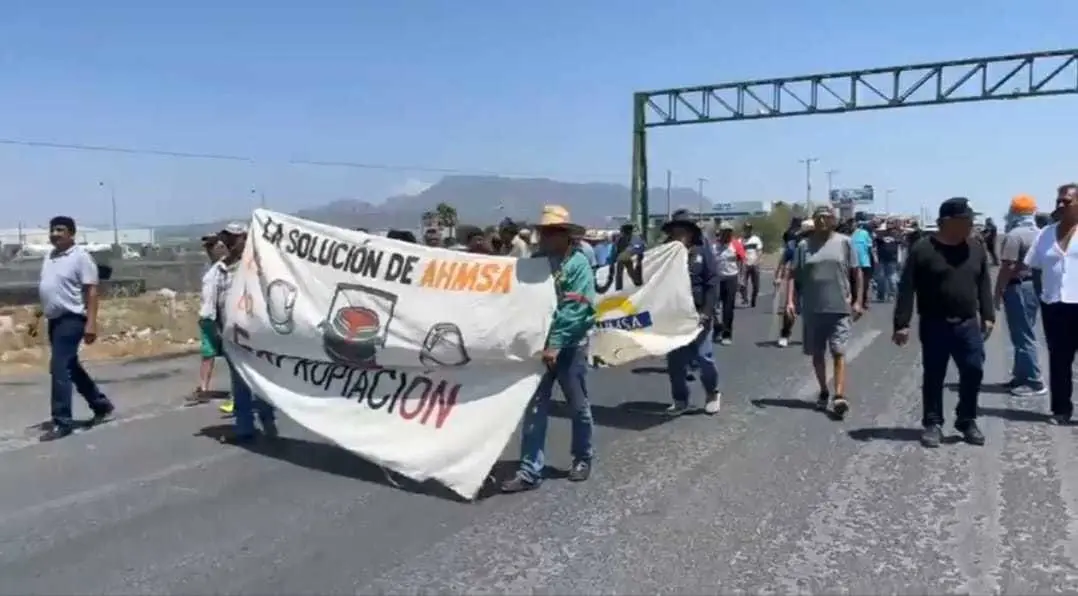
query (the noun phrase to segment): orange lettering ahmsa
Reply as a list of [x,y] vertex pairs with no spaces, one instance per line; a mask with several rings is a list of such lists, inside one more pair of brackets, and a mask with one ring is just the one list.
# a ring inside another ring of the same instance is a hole
[[419,281],[419,286],[440,290],[498,294],[507,294],[511,289],[515,266],[511,263],[447,262],[436,258],[427,264]]

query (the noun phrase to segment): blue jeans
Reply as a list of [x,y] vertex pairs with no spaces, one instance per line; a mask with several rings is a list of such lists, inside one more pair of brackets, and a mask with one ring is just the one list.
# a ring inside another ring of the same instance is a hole
[[897,294],[897,288],[899,273],[899,262],[879,262],[876,268],[876,288],[877,300],[882,302],[889,299],[893,299]]
[[250,436],[255,434],[255,417],[256,413],[264,428],[274,425],[275,419],[275,414],[271,405],[254,395],[250,387],[238,372],[231,360],[226,358],[229,370],[231,385],[231,392],[233,400],[234,426],[235,433],[240,436]]
[[666,358],[672,398],[677,403],[681,404],[688,403],[690,394],[687,378],[688,369],[695,363],[699,368],[700,379],[705,391],[705,396],[709,397],[717,391],[718,385],[718,376],[709,329],[702,329],[696,338],[692,342],[669,353]]
[[112,410],[112,405],[83,367],[78,357],[78,350],[85,333],[86,316],[72,314],[67,314],[48,320],[47,327],[51,353],[50,362],[51,390],[51,416],[55,427],[62,430],[71,429],[73,425],[72,402],[73,386],[84,398],[92,411],[96,414],[106,414]]
[[966,422],[975,420],[978,414],[978,400],[984,373],[985,354],[983,337],[979,321],[975,318],[957,322],[935,319],[921,319],[919,324],[922,349],[922,365],[923,373],[922,386],[923,426],[942,425],[944,421],[943,412],[943,391],[949,361],[954,359],[959,375],[958,402],[956,413],[956,422]]
[[594,424],[586,384],[587,370],[586,345],[561,348],[553,368],[545,372],[524,416],[521,449],[520,475],[532,483],[542,482],[545,463],[544,453],[549,417],[549,408],[555,380],[560,387],[572,411],[572,421],[571,452],[574,462],[590,462],[593,457],[592,437]]
[[1012,284],[1006,287],[1003,296],[1003,306],[1008,329],[1014,352],[1012,378],[1018,384],[1037,389],[1044,387],[1038,360],[1038,350],[1035,326],[1039,309],[1039,301],[1031,279],[1020,283]]

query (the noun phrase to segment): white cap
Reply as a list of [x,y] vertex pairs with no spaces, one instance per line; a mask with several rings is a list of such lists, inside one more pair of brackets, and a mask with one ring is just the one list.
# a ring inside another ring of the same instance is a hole
[[247,234],[247,226],[238,222],[231,222],[224,227],[221,231],[221,233],[236,236]]

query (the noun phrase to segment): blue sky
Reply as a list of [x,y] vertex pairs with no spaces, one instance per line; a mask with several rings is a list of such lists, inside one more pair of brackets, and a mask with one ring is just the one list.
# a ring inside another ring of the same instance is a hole
[[[891,2],[837,0],[753,2],[716,0],[555,0],[527,2],[504,0],[304,0],[146,2],[142,0],[6,0],[0,19],[0,138],[236,155],[254,162],[201,160],[0,145],[0,227],[40,224],[59,211],[89,222],[108,222],[107,180],[116,190],[121,224],[186,222],[245,215],[263,192],[271,207],[287,211],[345,197],[377,201],[398,190],[437,181],[440,173],[289,165],[290,159],[360,162],[545,175],[566,180],[629,182],[631,92],[637,90],[1072,47],[1078,2],[1063,0],[950,0]],[[815,187],[823,191],[827,169],[837,169],[836,184],[893,188],[892,209],[912,211],[960,193],[992,212],[1002,211],[1011,195],[1024,191],[1047,203],[1056,184],[1078,177],[1072,142],[1078,96],[660,129],[649,136],[652,184],[662,184],[667,167],[685,187],[706,176],[709,196],[719,201],[802,199],[804,192],[802,156],[817,156]]]

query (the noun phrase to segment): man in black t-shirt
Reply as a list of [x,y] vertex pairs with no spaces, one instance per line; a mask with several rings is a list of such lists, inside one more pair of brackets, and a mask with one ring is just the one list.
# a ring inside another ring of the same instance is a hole
[[894,344],[901,346],[908,343],[915,302],[919,320],[919,336],[922,348],[922,422],[924,429],[921,440],[925,447],[939,447],[942,441],[943,409],[943,389],[949,363],[953,358],[959,373],[958,403],[955,426],[968,444],[983,445],[986,440],[977,425],[978,399],[984,372],[985,355],[984,342],[994,327],[995,315],[987,253],[984,243],[972,238],[973,212],[966,198],[956,197],[943,202],[939,211],[939,232],[913,246],[903,270],[894,312]]
[[876,292],[878,301],[883,302],[892,300],[896,296],[899,271],[899,259],[901,242],[900,233],[895,225],[888,223],[879,231],[874,242],[874,250],[876,254]]

